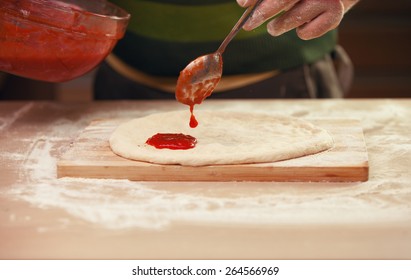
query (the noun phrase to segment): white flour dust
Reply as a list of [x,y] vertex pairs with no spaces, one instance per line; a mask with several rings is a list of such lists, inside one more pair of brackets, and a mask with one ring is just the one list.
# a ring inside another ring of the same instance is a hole
[[[254,224],[271,225],[282,223],[296,224],[307,223],[361,223],[386,220],[391,221],[411,216],[411,188],[407,187],[411,181],[409,169],[411,165],[411,142],[409,136],[399,133],[398,129],[410,130],[410,125],[400,120],[410,120],[409,111],[402,111],[389,105],[376,108],[372,117],[364,112],[353,116],[351,111],[326,105],[313,113],[298,105],[290,105],[288,110],[291,115],[317,117],[328,113],[330,117],[344,117],[348,112],[350,118],[361,118],[366,134],[366,140],[370,155],[371,174],[369,182],[359,183],[270,183],[233,182],[223,183],[213,182],[207,183],[191,182],[134,182],[123,180],[56,178],[56,162],[62,148],[67,145],[67,130],[74,132],[77,128],[67,120],[55,120],[59,128],[30,139],[30,146],[25,154],[10,152],[1,154],[1,160],[6,158],[24,162],[20,171],[20,180],[12,186],[8,192],[2,194],[26,201],[37,207],[45,209],[59,209],[68,213],[71,217],[109,229],[127,229],[131,228],[162,229],[175,223],[227,225],[240,224],[250,225]],[[64,227],[70,227],[70,220],[64,219]],[[40,228],[39,232],[47,231],[47,228]]]
[[29,112],[33,105],[33,103],[28,103],[28,104],[24,106],[9,116],[1,118],[0,119],[0,133],[3,129],[4,130],[15,122],[15,121],[26,113]]

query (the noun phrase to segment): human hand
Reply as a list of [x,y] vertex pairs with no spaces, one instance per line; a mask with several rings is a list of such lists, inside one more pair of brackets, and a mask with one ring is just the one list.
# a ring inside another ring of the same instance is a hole
[[[349,10],[352,6],[360,0],[264,0],[244,26],[244,30],[251,30],[259,26],[274,16],[283,13],[267,23],[267,32],[273,36],[277,36],[296,28],[297,35],[302,39],[306,40],[316,38],[337,27],[341,21],[345,12]],[[238,4],[243,7],[247,7],[255,3],[257,0],[237,0]]]

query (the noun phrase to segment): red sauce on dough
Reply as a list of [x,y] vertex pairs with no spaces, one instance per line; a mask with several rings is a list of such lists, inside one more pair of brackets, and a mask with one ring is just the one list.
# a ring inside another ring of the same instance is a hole
[[[0,70],[26,77],[43,81],[58,82],[66,81],[82,75],[97,66],[111,50],[117,41],[110,38],[106,38],[103,28],[98,26],[90,27],[86,30],[86,26],[76,25],[78,13],[68,14],[57,9],[50,8],[45,12],[43,5],[36,6],[34,4],[27,8],[33,14],[48,14],[48,21],[44,18],[32,19],[38,21],[33,23],[19,19],[18,15],[10,14],[4,10],[0,9],[0,16],[2,20],[0,26]],[[56,18],[61,22],[62,27],[48,27],[47,25],[56,24]],[[16,5],[22,5],[26,2],[16,1]],[[61,3],[56,1],[55,6]],[[17,8],[26,9],[18,6]]]
[[189,149],[194,148],[197,142],[196,138],[192,136],[179,133],[158,133],[146,140],[146,144],[153,146],[158,149],[186,150]]

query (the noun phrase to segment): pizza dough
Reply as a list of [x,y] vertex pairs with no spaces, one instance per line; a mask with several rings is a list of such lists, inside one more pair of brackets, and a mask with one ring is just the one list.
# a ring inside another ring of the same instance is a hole
[[[190,113],[186,111],[174,111],[149,115],[144,117],[131,120],[118,126],[111,136],[109,142],[113,152],[125,158],[135,160],[161,164],[178,164],[188,166],[195,166],[229,164],[239,164],[272,162],[294,158],[316,153],[329,149],[333,146],[333,140],[327,131],[303,120],[281,115],[260,114],[245,112],[208,111],[196,110],[196,117],[199,122],[198,128],[191,129],[188,124]],[[196,148],[185,150],[158,149],[145,143],[147,139],[157,133],[184,133],[198,138]]]

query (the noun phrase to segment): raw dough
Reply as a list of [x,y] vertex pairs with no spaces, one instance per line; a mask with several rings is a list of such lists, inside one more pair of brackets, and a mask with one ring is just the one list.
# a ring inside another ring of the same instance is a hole
[[[193,129],[189,127],[188,122],[190,115],[188,111],[174,111],[149,115],[126,122],[117,127],[109,139],[112,151],[124,158],[161,164],[179,164],[187,166],[195,166],[225,164],[238,164],[271,162],[299,157],[320,152],[333,147],[333,139],[326,130],[317,127],[306,121],[286,116],[250,113],[246,112],[206,111],[197,110],[196,115],[199,124],[197,128]],[[157,133],[184,133],[196,137],[198,142],[195,148],[187,150],[180,150],[158,149],[145,143],[147,139]]]

